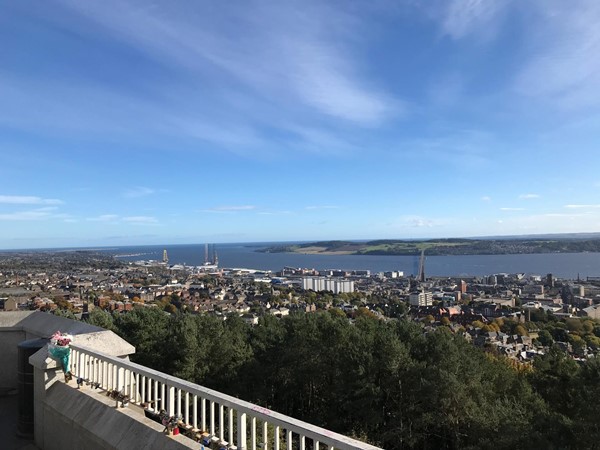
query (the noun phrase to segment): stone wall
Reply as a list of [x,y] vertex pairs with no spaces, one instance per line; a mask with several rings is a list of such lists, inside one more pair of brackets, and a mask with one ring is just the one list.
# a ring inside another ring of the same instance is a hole
[[[64,384],[62,371],[58,366],[57,362],[48,356],[47,346],[30,357],[29,361],[34,367],[34,403],[35,443],[41,449],[60,447],[52,444],[57,440],[69,439],[69,446],[60,445],[61,449],[116,448],[145,448],[134,445],[129,447],[111,446],[106,443],[111,439],[116,439],[114,432],[109,431],[104,435],[93,436],[98,428],[91,427],[89,431],[69,429],[69,426],[76,426],[85,416],[84,410],[80,410],[80,415],[77,419],[70,416],[72,408],[76,408],[75,392]],[[72,320],[46,313],[31,311],[16,311],[14,312],[0,312],[0,388],[17,388],[18,380],[18,344],[26,340],[49,337],[56,331],[66,332],[74,336],[74,343],[90,349],[125,359],[136,351],[134,347],[111,331],[82,322]],[[60,404],[61,395],[54,392],[66,388],[71,404]],[[82,441],[99,442],[98,445],[82,445]],[[109,422],[115,426],[115,419],[111,418]],[[81,400],[86,396],[76,396]],[[176,448],[167,446],[163,448]],[[56,428],[56,432],[51,431]]]
[[16,330],[4,330],[0,328],[0,388],[16,389],[18,380],[17,372],[18,358],[18,344],[26,339],[25,336],[25,332]]
[[44,418],[43,429],[44,437],[43,446],[44,450],[90,450],[121,449],[125,450],[144,449],[186,450],[192,448],[198,448],[198,444],[182,436],[167,436],[162,433],[163,426],[145,417],[141,408],[134,406],[123,408],[115,408],[115,402],[101,392],[85,387],[79,390],[58,380],[48,389],[44,406]]

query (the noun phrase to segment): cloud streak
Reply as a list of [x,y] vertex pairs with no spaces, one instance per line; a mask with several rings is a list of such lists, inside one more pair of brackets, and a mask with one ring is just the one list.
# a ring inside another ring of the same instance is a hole
[[256,206],[252,205],[221,205],[223,206],[212,207],[214,208],[204,209],[200,212],[217,213],[231,213],[247,211],[251,211],[256,209]]
[[309,206],[306,206],[305,209],[308,210],[321,210],[336,209],[340,209],[340,207],[339,206],[331,205],[313,205]]
[[566,207],[564,208],[575,209],[596,209],[600,208],[600,204],[569,204],[564,206]]
[[27,205],[59,205],[64,203],[62,200],[49,198],[43,198],[35,196],[24,196],[4,195],[0,195],[0,204]]
[[530,59],[516,78],[515,85],[516,91],[526,96],[543,98],[568,109],[596,106],[600,100],[600,36],[600,3],[594,0],[583,0],[575,4],[559,1],[534,1],[537,29],[530,47]]
[[102,222],[111,222],[119,220],[119,216],[115,214],[104,214],[96,217],[91,217],[86,219],[87,221]]
[[139,224],[154,224],[158,223],[158,222],[157,218],[149,216],[128,216],[130,217],[126,217],[122,218],[123,222]]
[[436,219],[432,219],[425,217],[417,215],[406,215],[399,218],[399,220],[395,223],[393,225],[400,229],[423,228],[433,228],[441,225],[443,221]]
[[[268,95],[268,100],[285,104],[286,109],[292,108],[294,102],[321,114],[340,120],[367,125],[379,123],[399,110],[399,102],[364,80],[359,57],[342,44],[355,31],[360,21],[322,3],[304,3],[300,6],[285,2],[279,3],[253,1],[246,3],[251,15],[245,9],[224,7],[217,10],[196,3],[191,7],[175,7],[166,1],[151,8],[133,1],[118,2],[109,0],[101,5],[70,0],[62,0],[63,5],[91,22],[99,25],[113,37],[144,53],[170,68],[175,65],[189,73],[203,78],[220,73],[220,79],[228,80],[253,90],[254,94]],[[233,39],[224,31],[232,27],[248,39]]]
[[539,194],[531,193],[526,193],[528,194],[523,194],[519,195],[518,199],[536,199],[540,198],[540,196]]
[[87,221],[104,223],[107,224],[117,224],[121,223],[138,224],[156,224],[159,222],[157,218],[152,216],[127,216],[123,217],[116,214],[105,214],[94,217],[86,218]]
[[0,221],[32,221],[52,219],[57,219],[70,220],[71,216],[67,214],[55,212],[59,208],[48,206],[26,211],[19,211],[0,214]]
[[148,196],[153,194],[157,191],[155,190],[147,187],[143,187],[139,186],[125,191],[123,195],[127,198],[138,198]]
[[505,7],[510,3],[510,0],[445,0],[434,4],[433,9],[435,15],[440,23],[444,34],[449,36],[454,39],[461,39],[473,33],[480,32],[488,33],[494,30],[497,25],[497,20],[501,17]]

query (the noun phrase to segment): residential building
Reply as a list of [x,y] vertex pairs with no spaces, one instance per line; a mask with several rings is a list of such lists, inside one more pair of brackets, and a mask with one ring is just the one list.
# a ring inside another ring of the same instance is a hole
[[335,294],[340,293],[349,293],[354,292],[354,281],[343,279],[336,279],[325,277],[304,277],[302,280],[302,287],[306,290],[312,290],[316,292],[321,291],[331,291]]
[[410,293],[409,298],[409,302],[411,306],[415,306],[422,307],[429,306],[433,305],[433,293],[426,291],[422,291],[420,292],[416,292]]

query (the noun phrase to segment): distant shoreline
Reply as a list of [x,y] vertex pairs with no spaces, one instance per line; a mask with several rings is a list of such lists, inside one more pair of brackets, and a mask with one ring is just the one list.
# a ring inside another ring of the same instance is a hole
[[428,256],[500,255],[529,254],[564,253],[600,253],[600,239],[579,239],[575,238],[549,239],[538,238],[532,239],[458,239],[406,240],[377,240],[365,242],[345,241],[321,241],[301,244],[279,245],[269,246],[255,251],[265,253],[292,253],[314,255],[349,255],[412,256],[420,255],[423,250]]

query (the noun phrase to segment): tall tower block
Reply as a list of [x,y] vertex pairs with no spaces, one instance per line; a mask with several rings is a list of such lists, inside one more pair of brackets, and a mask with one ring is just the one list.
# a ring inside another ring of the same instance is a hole
[[167,251],[165,248],[163,251],[163,263],[167,264],[169,260],[168,257]]

